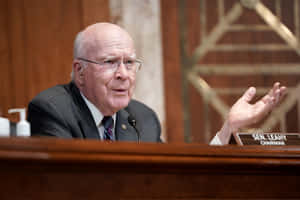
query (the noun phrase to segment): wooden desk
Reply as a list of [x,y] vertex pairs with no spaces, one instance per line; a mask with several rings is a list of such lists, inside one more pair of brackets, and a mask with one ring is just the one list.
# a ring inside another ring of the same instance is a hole
[[47,139],[1,138],[0,143],[0,199],[34,200],[50,200],[68,199],[72,200],[127,199],[134,199],[138,200],[147,199],[194,199],[300,199],[300,147],[248,147],[232,146],[218,147],[194,144],[149,144],[143,143],[139,144],[131,143],[104,143],[100,141]]

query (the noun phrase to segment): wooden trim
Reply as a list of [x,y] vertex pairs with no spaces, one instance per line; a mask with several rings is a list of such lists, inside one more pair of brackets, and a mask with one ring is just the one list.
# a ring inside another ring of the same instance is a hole
[[169,143],[173,143],[184,142],[184,132],[182,100],[182,81],[180,61],[179,39],[178,14],[178,1],[161,0],[161,15],[163,50],[164,81],[165,85],[165,96],[166,118],[166,127],[167,139]]
[[232,146],[214,146],[190,144],[166,144],[118,142],[109,143],[95,140],[65,140],[53,138],[0,138],[0,186],[4,192],[0,194],[0,199],[21,199],[25,197],[29,199],[74,199],[112,199],[243,199],[299,199],[300,195],[299,184],[300,172],[300,150],[298,146],[288,147],[267,147],[254,146],[250,147]]

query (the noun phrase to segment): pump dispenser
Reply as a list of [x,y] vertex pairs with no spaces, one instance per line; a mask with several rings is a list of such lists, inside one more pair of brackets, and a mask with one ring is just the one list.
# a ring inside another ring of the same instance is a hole
[[16,128],[16,132],[17,136],[29,137],[30,135],[30,125],[28,121],[26,121],[26,109],[24,108],[19,108],[17,109],[10,109],[9,108],[8,113],[14,113],[19,112],[20,114],[20,121],[17,123]]

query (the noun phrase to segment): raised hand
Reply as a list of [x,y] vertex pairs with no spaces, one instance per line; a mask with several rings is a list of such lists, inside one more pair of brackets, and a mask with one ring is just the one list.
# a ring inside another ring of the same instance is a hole
[[280,86],[280,82],[276,82],[271,90],[263,97],[258,101],[252,104],[250,102],[254,97],[256,93],[256,88],[250,87],[243,95],[231,108],[227,119],[218,135],[222,143],[223,144],[227,144],[230,138],[232,132],[236,132],[240,128],[244,128],[257,122],[263,119],[281,100],[284,96],[287,90],[285,86]]

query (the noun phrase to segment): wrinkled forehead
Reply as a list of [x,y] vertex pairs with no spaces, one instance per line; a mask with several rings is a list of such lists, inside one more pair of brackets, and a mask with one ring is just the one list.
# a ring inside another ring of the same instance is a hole
[[129,34],[121,29],[109,29],[105,30],[95,30],[87,33],[85,36],[87,40],[88,50],[88,55],[95,58],[109,56],[122,57],[120,56],[127,57],[131,57],[135,56],[135,50],[133,41]]

